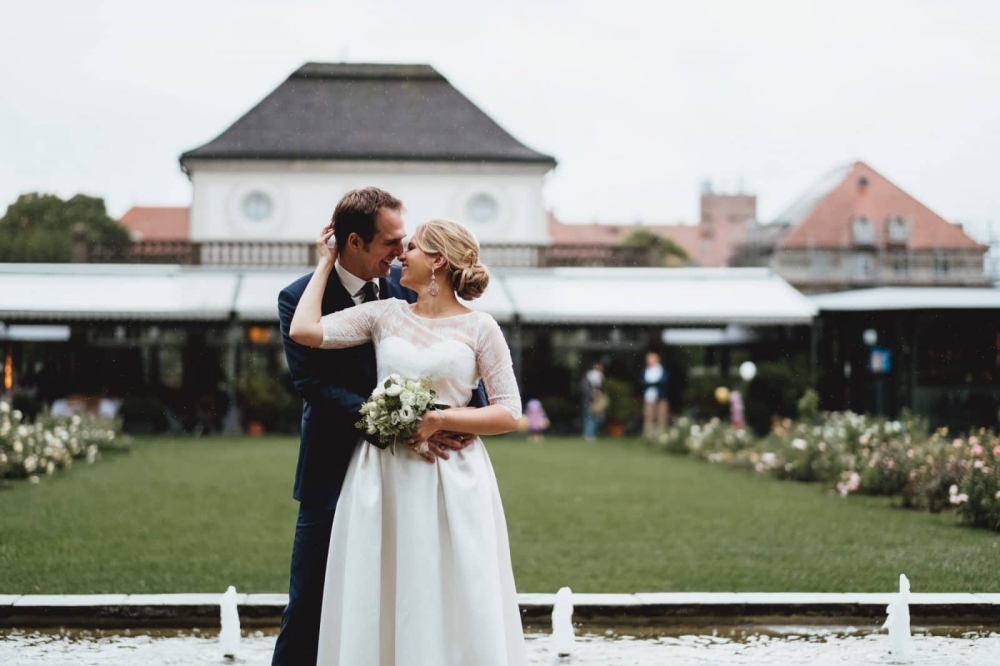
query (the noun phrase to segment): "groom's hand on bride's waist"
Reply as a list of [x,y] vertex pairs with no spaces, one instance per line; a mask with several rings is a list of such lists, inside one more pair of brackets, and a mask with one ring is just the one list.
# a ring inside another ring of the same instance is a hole
[[467,433],[459,433],[448,431],[438,431],[429,439],[429,443],[436,445],[440,449],[455,451],[460,451],[467,447],[476,439],[475,435]]

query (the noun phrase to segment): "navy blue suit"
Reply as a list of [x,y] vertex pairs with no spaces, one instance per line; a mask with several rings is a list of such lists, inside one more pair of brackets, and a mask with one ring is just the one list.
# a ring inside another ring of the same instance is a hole
[[[345,349],[323,350],[306,347],[290,339],[288,332],[293,314],[312,274],[301,278],[281,291],[278,301],[280,324],[285,354],[295,389],[304,401],[301,439],[295,478],[293,496],[300,504],[292,555],[288,605],[283,614],[281,628],[274,651],[272,666],[315,665],[326,566],[334,513],[347,469],[362,432],[355,428],[361,406],[375,388],[377,367],[374,345],[369,343]],[[322,311],[324,315],[352,307],[355,303],[333,269],[324,292]],[[399,285],[400,267],[394,266],[389,278],[380,281],[379,298],[397,298],[415,303],[416,293]],[[485,396],[481,386],[470,405],[485,406]]]

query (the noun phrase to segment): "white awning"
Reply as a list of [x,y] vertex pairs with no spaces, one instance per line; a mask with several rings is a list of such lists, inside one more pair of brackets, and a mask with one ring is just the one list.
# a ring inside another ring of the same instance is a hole
[[[528,324],[562,324],[722,326],[809,325],[816,312],[816,306],[767,269],[687,269],[557,268],[553,269],[496,269],[484,296],[467,304],[474,309],[487,312],[503,324],[516,318]],[[64,264],[60,265],[0,264],[0,320],[209,320],[276,321],[278,292],[308,272],[308,268],[276,269],[134,265]]]
[[526,323],[669,325],[674,324],[697,325],[703,324],[784,325],[810,324],[816,313],[816,307],[781,278],[766,269],[744,268],[717,269],[619,268],[558,268],[510,270],[501,271],[500,277],[521,320]]
[[238,318],[245,321],[265,321],[278,322],[278,297],[281,290],[310,272],[307,268],[296,268],[243,273],[234,304],[234,309]]
[[200,270],[177,266],[82,264],[0,264],[0,318],[54,320],[227,320],[230,314],[238,276],[232,272]]
[[16,325],[6,326],[0,322],[0,340],[17,341],[48,342],[61,342],[68,341],[72,335],[69,325]]
[[994,288],[908,287],[884,287],[879,288],[839,292],[811,296],[810,300],[822,311],[883,311],[953,309],[1000,309],[1000,289]]

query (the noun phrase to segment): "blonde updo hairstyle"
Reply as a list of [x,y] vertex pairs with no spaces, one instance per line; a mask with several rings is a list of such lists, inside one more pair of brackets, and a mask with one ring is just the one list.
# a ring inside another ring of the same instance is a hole
[[489,282],[489,274],[485,265],[479,263],[479,243],[473,234],[465,227],[459,223],[447,220],[431,220],[418,228],[413,237],[413,242],[422,252],[432,255],[439,255],[445,258],[447,275],[453,290],[464,300],[472,300],[482,295]]

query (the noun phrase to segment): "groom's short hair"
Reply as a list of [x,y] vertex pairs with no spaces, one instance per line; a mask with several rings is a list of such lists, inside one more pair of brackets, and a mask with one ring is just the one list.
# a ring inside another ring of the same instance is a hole
[[399,212],[403,207],[402,202],[387,192],[377,187],[365,187],[347,192],[338,203],[333,214],[332,221],[338,248],[346,248],[348,239],[351,233],[357,233],[366,246],[372,241],[376,232],[376,220],[380,210],[387,209]]

